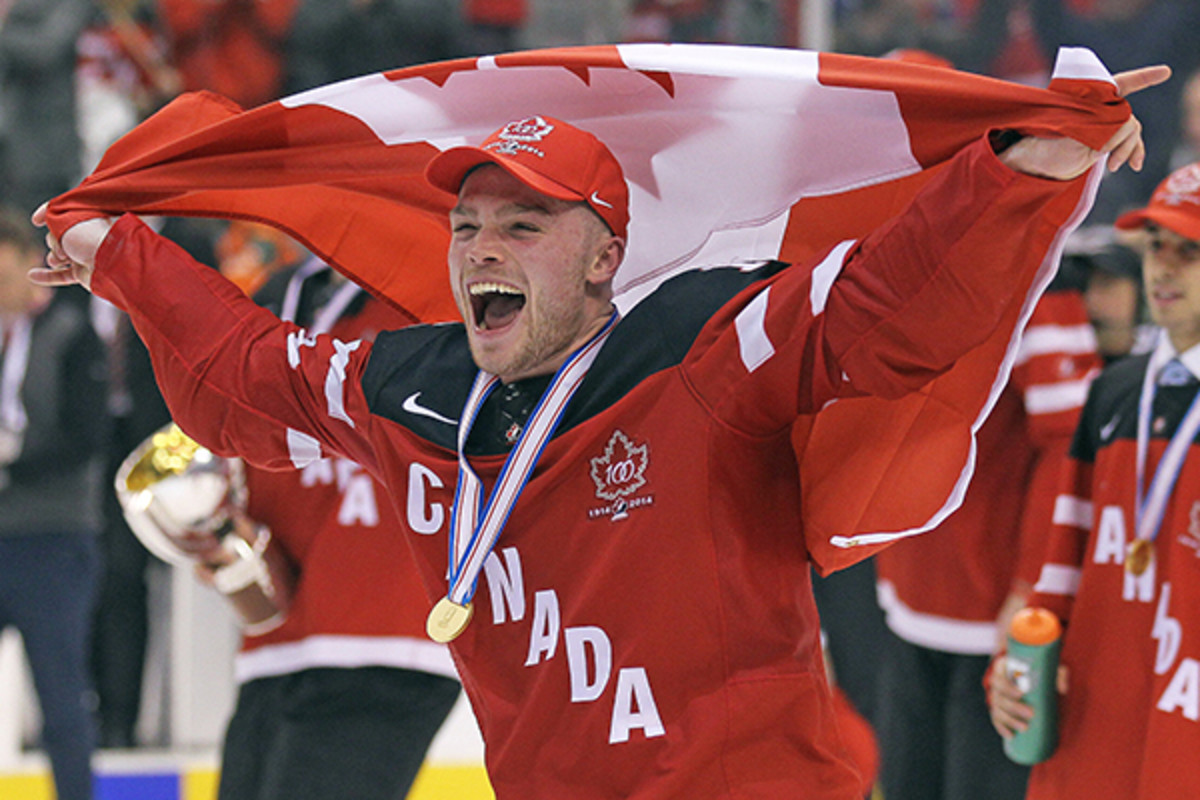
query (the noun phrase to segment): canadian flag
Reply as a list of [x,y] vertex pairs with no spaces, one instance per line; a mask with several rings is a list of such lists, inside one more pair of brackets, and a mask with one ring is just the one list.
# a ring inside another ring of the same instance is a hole
[[[801,263],[892,218],[952,154],[993,128],[1072,137],[1098,149],[1130,114],[1103,65],[1086,49],[1064,49],[1049,89],[1033,88],[936,67],[803,51],[725,46],[639,44],[535,51],[433,64],[355,78],[244,111],[216,95],[183,95],[113,145],[90,177],[50,203],[49,227],[56,233],[97,212],[245,218],[278,226],[370,290],[427,322],[456,318],[445,275],[450,197],[427,186],[421,175],[430,157],[451,146],[477,143],[503,124],[535,114],[559,117],[596,134],[618,157],[630,186],[631,219],[627,257],[617,281],[618,304],[627,309],[669,276],[685,269],[774,258]],[[1056,266],[1064,236],[1087,214],[1099,175],[1097,169],[1072,204],[1028,243],[1041,270],[994,337],[925,389],[899,401],[867,399],[839,402],[798,426],[809,547],[823,570],[867,556],[873,544],[928,529],[958,506],[974,464],[974,436],[1007,378],[1019,332]]]

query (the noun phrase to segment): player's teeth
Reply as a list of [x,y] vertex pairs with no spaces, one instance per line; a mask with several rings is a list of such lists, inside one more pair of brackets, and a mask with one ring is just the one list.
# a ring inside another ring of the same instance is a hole
[[472,295],[478,296],[489,293],[514,295],[518,295],[521,293],[510,286],[497,283],[484,282],[471,285],[469,290]]

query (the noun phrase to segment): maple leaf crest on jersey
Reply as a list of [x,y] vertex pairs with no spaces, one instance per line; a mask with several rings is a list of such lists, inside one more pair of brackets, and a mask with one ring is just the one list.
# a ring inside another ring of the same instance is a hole
[[644,445],[635,445],[621,430],[615,430],[606,447],[604,455],[590,460],[590,474],[597,488],[597,496],[602,500],[614,501],[632,494],[646,483],[644,472],[648,463],[648,447]]
[[647,483],[645,472],[649,462],[648,445],[636,443],[620,430],[615,430],[608,442],[602,456],[590,459],[590,475],[596,487],[597,498],[610,502],[609,506],[589,510],[589,517],[594,519],[609,515],[614,522],[626,518],[631,509],[651,504],[654,500],[652,495],[634,498],[630,497]]

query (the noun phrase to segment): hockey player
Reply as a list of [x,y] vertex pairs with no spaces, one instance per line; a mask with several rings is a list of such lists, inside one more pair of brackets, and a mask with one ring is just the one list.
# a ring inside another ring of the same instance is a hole
[[[836,730],[823,672],[792,438],[793,422],[842,397],[906,394],[925,384],[996,327],[998,310],[1038,267],[995,241],[1042,225],[1100,157],[1113,168],[1144,158],[1139,126],[1131,117],[1100,153],[1068,138],[1019,137],[996,148],[987,136],[959,152],[899,217],[851,249],[829,287],[816,284],[810,271],[772,263],[754,270],[717,269],[686,274],[666,284],[618,321],[612,306],[612,280],[624,254],[629,195],[618,162],[595,137],[558,120],[533,116],[503,127],[478,148],[451,148],[433,159],[426,174],[433,185],[458,195],[450,217],[449,276],[463,324],[412,327],[379,336],[373,346],[316,336],[279,323],[128,215],[115,222],[98,215],[67,230],[35,279],[53,284],[81,282],[130,311],[152,350],[176,418],[196,439],[268,466],[305,463],[334,450],[385,479],[435,597],[429,630],[449,641],[483,732],[490,776],[498,798],[855,797],[860,787]],[[1169,71],[1153,68],[1116,76],[1123,94],[1160,82]]]
[[[1200,181],[1200,163],[1177,170],[1159,185],[1147,207],[1118,217],[1116,227],[1142,234],[1144,286],[1151,316],[1162,329],[1154,352],[1116,362],[1102,373],[1089,392],[1055,506],[1053,537],[1030,604],[1049,608],[1065,622],[1059,749],[1032,772],[1028,798],[1125,797],[1151,798],[1195,796],[1200,789],[1200,776],[1186,757],[1200,742],[1200,634],[1192,617],[1200,599],[1196,572],[1200,567],[1200,462],[1194,452],[1200,418]],[[1032,714],[1002,670],[993,670],[991,698],[993,722],[1005,737],[1025,727]]]

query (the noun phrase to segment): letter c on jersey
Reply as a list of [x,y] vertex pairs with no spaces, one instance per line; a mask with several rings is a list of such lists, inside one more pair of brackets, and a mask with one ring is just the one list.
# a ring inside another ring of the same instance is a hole
[[428,499],[429,488],[439,489],[444,487],[444,483],[435,472],[419,463],[413,462],[409,469],[407,500],[407,520],[410,528],[418,534],[429,535],[437,533],[442,527],[445,520],[445,509],[442,503],[431,503]]

